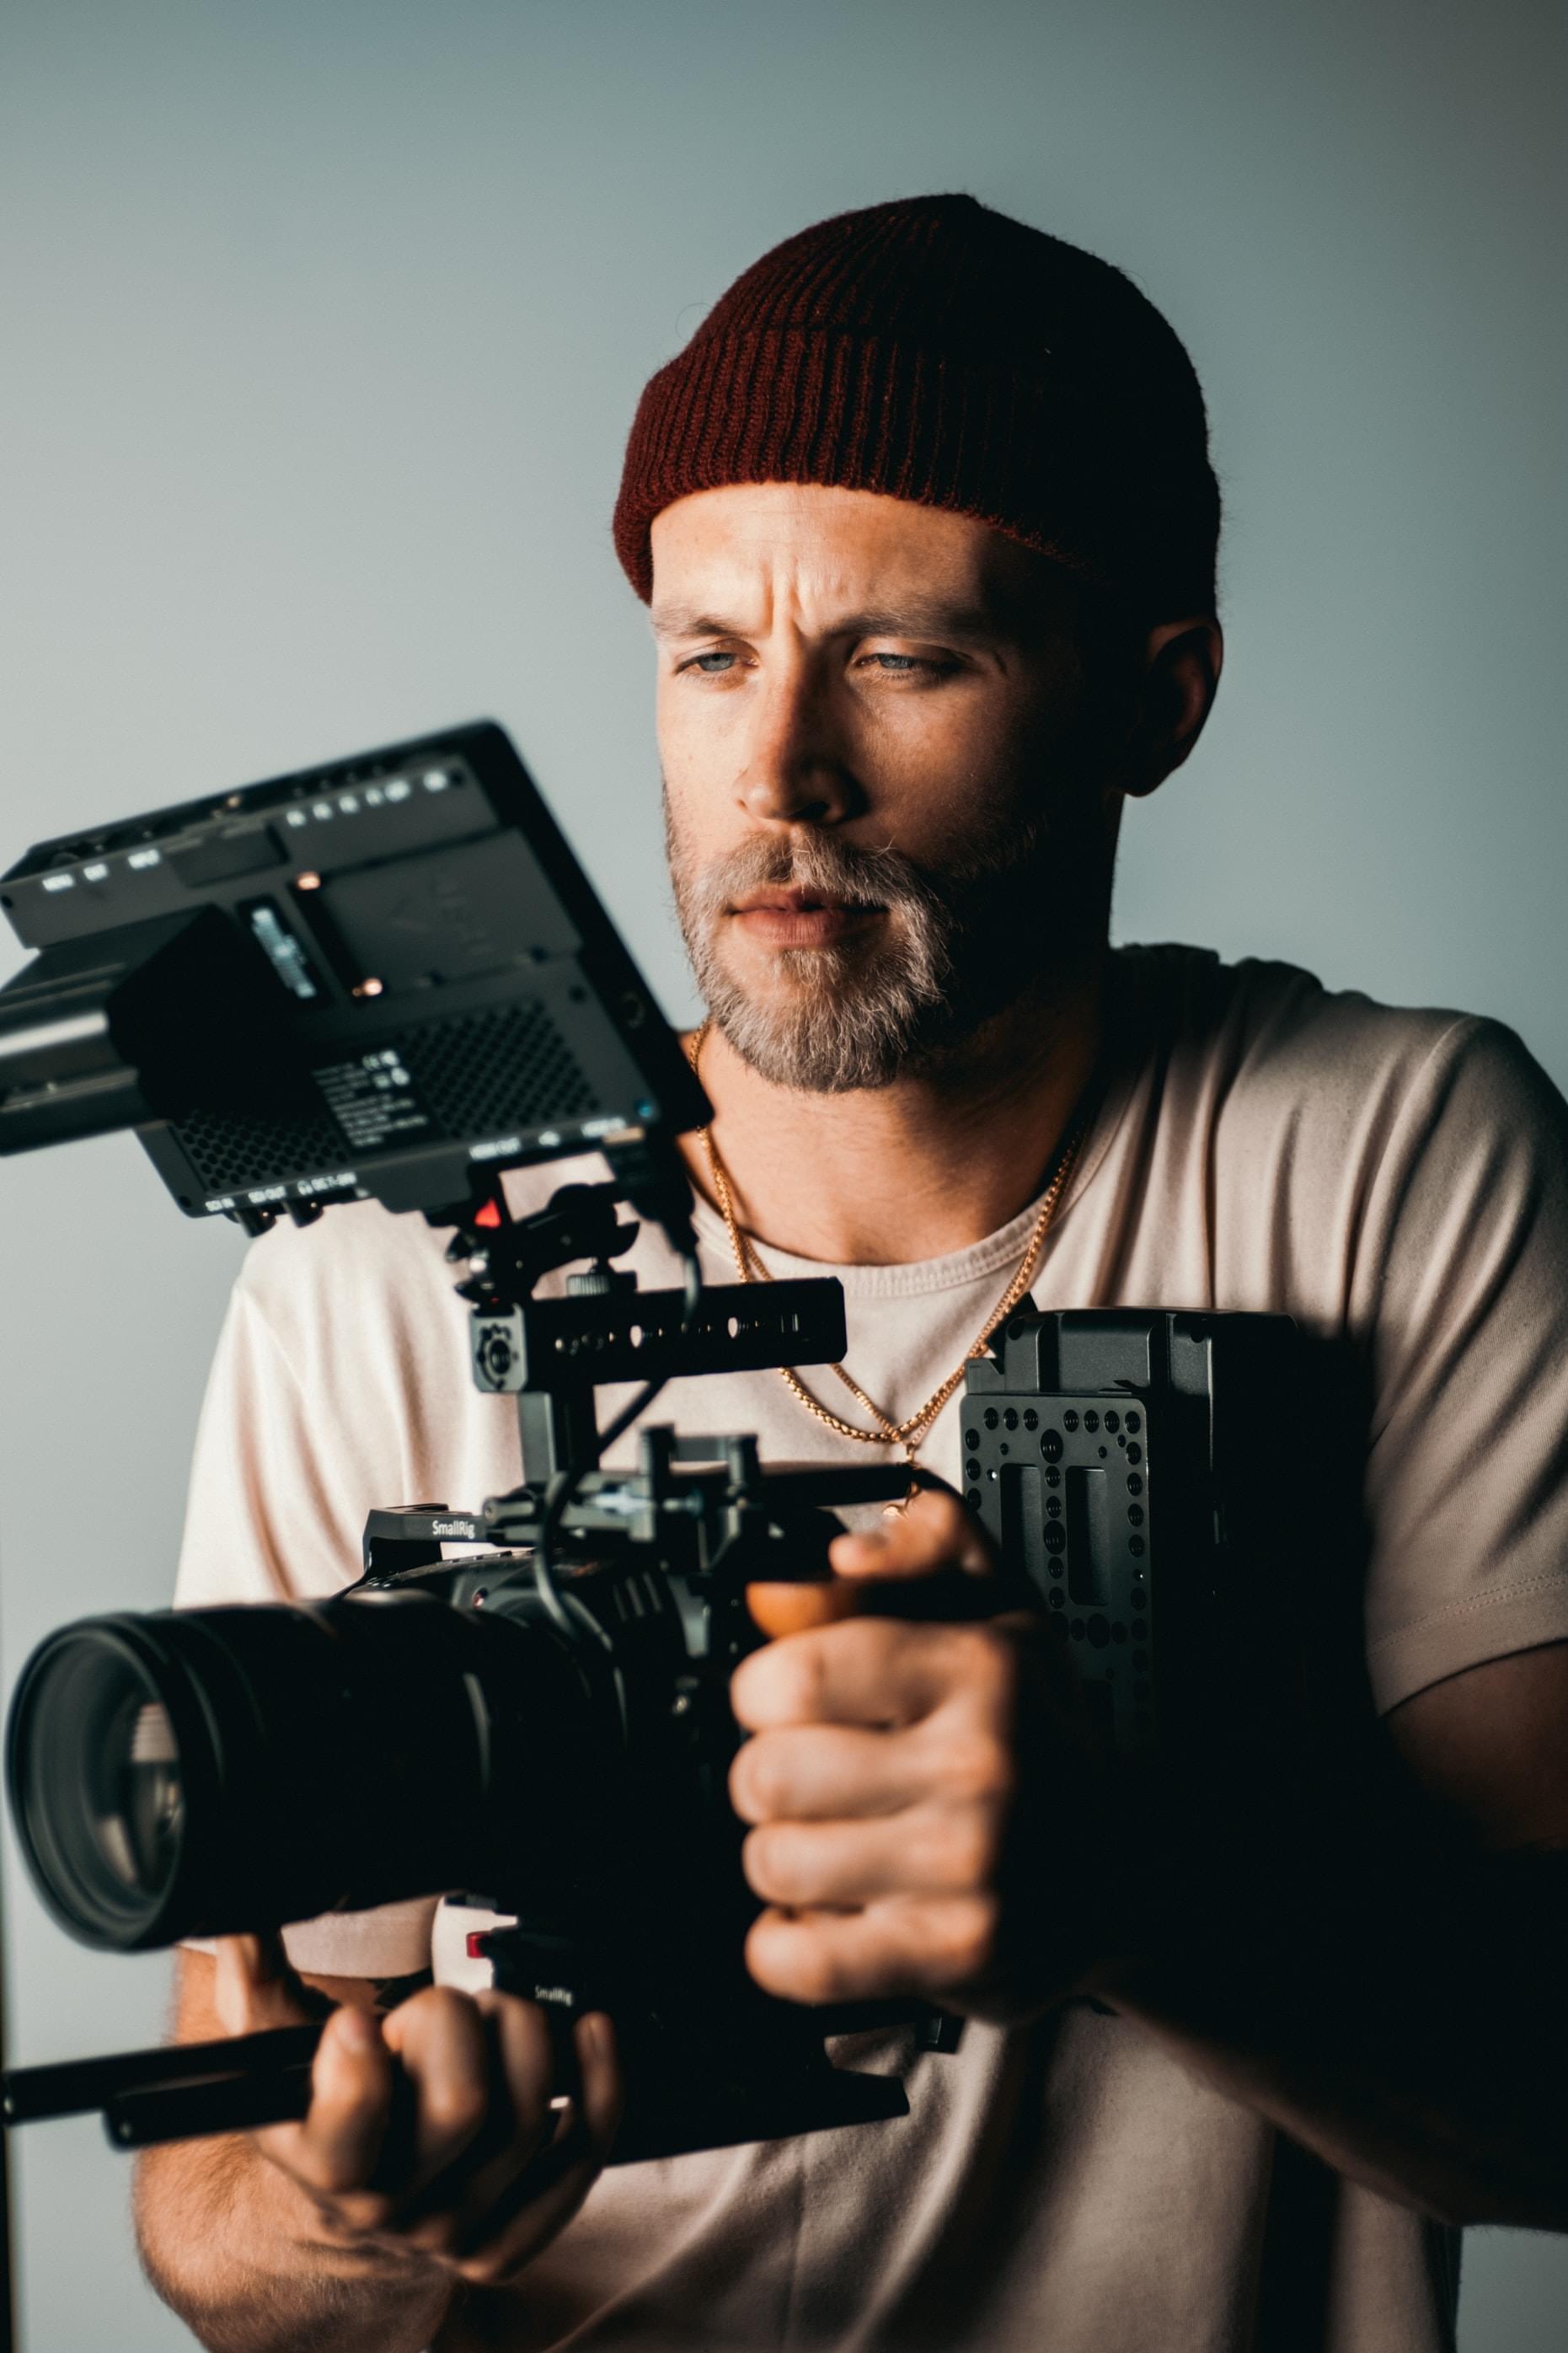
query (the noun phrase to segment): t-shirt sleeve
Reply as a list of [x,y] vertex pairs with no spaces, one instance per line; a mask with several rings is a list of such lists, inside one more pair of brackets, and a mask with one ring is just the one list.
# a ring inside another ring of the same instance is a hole
[[[366,1482],[352,1446],[333,1442],[319,1409],[313,1413],[300,1377],[243,1275],[231,1299],[200,1417],[175,1591],[176,1607],[304,1601],[338,1592],[358,1577]],[[429,1966],[434,1897],[361,1912],[334,1914],[287,1928],[284,1942],[294,1967],[316,1975],[399,1977]]]
[[242,1277],[230,1300],[198,1423],[175,1589],[176,1607],[305,1600],[339,1591],[359,1575],[359,1524],[364,1515],[307,1407],[302,1382]]
[[1367,1595],[1368,1656],[1375,1700],[1385,1710],[1429,1684],[1490,1658],[1568,1637],[1568,1107],[1512,1032],[1489,1021],[1456,1021],[1437,1041],[1406,1097],[1398,1129],[1372,1179],[1354,1277],[1372,1337],[1373,1414],[1366,1489],[1372,1543]]

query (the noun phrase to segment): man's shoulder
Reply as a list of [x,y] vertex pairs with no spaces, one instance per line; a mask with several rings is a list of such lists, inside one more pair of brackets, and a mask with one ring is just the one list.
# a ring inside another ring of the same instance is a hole
[[1141,1051],[1161,1058],[1173,1075],[1234,1103],[1308,1102],[1325,1109],[1365,1103],[1370,1095],[1405,1098],[1418,1091],[1440,1095],[1458,1080],[1554,1094],[1516,1033],[1489,1017],[1450,1007],[1391,1004],[1355,987],[1329,987],[1316,975],[1287,961],[1250,957],[1227,962],[1215,951],[1179,944],[1122,948],[1116,953],[1117,987]]

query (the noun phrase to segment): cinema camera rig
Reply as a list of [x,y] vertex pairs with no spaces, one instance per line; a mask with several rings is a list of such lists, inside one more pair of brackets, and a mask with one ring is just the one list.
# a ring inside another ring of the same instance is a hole
[[[603,1461],[671,1377],[837,1361],[846,1348],[842,1291],[831,1280],[702,1287],[676,1137],[708,1115],[689,1064],[504,733],[482,723],[39,847],[5,878],[0,899],[35,960],[0,993],[0,1153],[132,1126],[183,1210],[235,1218],[251,1233],[366,1198],[448,1229],[479,1388],[517,1398],[523,1481],[477,1509],[430,1504],[370,1512],[361,1582],[324,1604],[112,1616],[64,1628],[44,1641],[20,1677],[7,1739],[12,1814],[40,1896],[71,1935],[109,1950],[140,1948],[460,1888],[507,1923],[476,1937],[501,1988],[535,1997],[563,2024],[590,2003],[616,2016],[629,2091],[617,2161],[904,2114],[900,2080],[832,2064],[824,2035],[878,2023],[907,2027],[912,2051],[953,2049],[957,2021],[905,2005],[813,2011],[764,1996],[742,1967],[749,1899],[725,1780],[737,1742],[727,1682],[756,1636],[743,1598],[749,1583],[825,1577],[835,1508],[900,1497],[904,1466],[768,1468],[751,1437],[642,1428],[630,1468]],[[1169,1744],[1206,1737],[1269,1534],[1268,1429],[1291,1374],[1284,1319],[1023,1311],[970,1372],[963,1412],[965,1493],[999,1547],[1003,1590],[1025,1590],[1070,1652],[1111,1755],[1131,1767]],[[120,2146],[236,2128],[304,2112],[315,2026],[12,2072],[3,2084],[6,2122],[99,2108]],[[512,1217],[505,1171],[594,1149],[609,1164],[606,1184],[564,1186],[537,1215]],[[620,1205],[660,1224],[687,1274],[683,1289],[643,1293],[616,1263],[637,1235]],[[601,1430],[595,1391],[619,1383],[634,1392]],[[585,1261],[554,1298],[535,1295],[544,1276]]]

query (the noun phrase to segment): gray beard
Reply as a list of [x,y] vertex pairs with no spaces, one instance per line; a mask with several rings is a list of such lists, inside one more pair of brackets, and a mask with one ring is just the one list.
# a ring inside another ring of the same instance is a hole
[[[982,1026],[1034,994],[1047,999],[1082,967],[1085,948],[1103,928],[1110,877],[1102,847],[1096,862],[1039,819],[1025,820],[957,866],[923,870],[894,849],[867,850],[805,828],[793,839],[758,839],[699,871],[691,868],[674,833],[666,799],[667,836],[678,916],[696,978],[710,1017],[733,1050],[770,1083],[817,1094],[883,1088],[903,1076],[936,1074],[955,1064]],[[769,885],[801,888],[837,904],[884,909],[882,937],[823,948],[777,950],[773,987],[747,990],[728,968],[718,947],[727,909],[745,894]]]

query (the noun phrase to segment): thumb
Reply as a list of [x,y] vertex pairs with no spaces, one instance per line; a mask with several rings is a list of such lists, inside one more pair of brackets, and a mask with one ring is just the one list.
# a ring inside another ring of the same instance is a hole
[[906,1504],[884,1510],[879,1526],[840,1535],[829,1547],[829,1559],[836,1573],[852,1579],[889,1581],[931,1577],[951,1570],[971,1577],[990,1577],[997,1567],[994,1553],[984,1530],[951,1488],[935,1486],[921,1490]]
[[305,2022],[319,2015],[319,2005],[312,2005],[302,1983],[289,1964],[279,1936],[275,1931],[221,1937],[217,1940],[214,2003],[226,2031],[237,2035],[269,2028]]
[[826,1582],[772,1582],[749,1584],[745,1589],[746,1607],[754,1623],[771,1640],[825,1625],[860,1612],[865,1607],[864,1598],[852,1580],[837,1577]]

